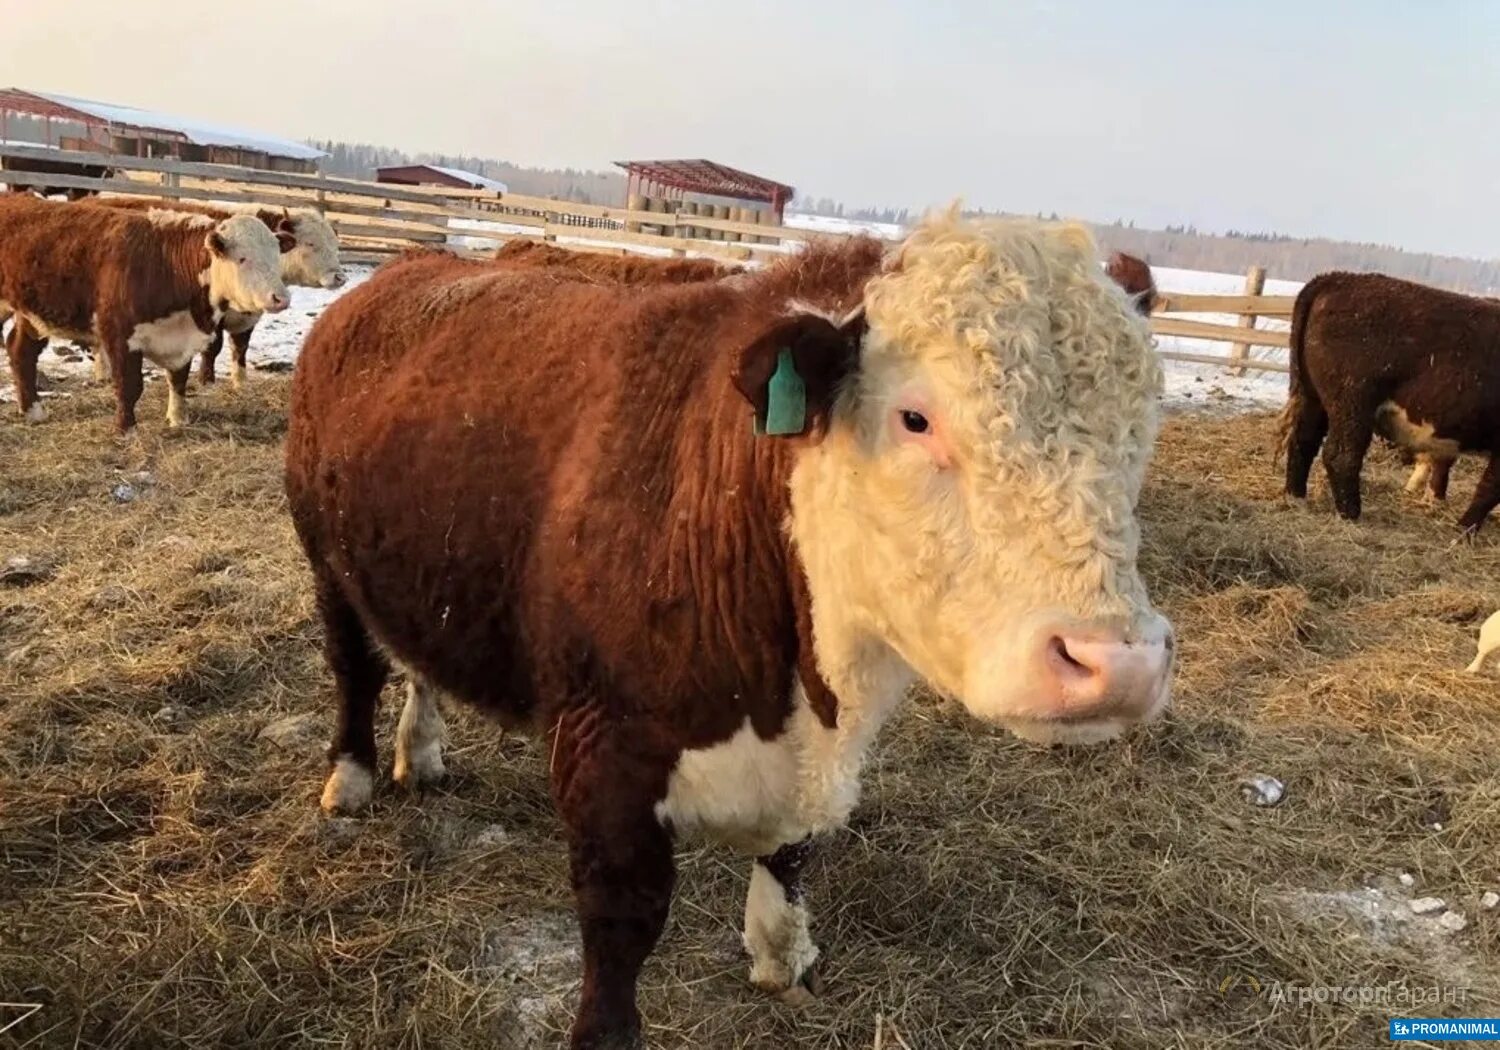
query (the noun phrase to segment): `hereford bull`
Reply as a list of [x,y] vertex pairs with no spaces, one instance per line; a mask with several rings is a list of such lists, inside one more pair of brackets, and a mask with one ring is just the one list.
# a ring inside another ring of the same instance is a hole
[[[155,198],[123,198],[92,199],[87,204],[150,214],[162,211],[203,215],[221,221],[237,214],[252,214],[276,234],[290,234],[294,246],[281,255],[281,277],[289,285],[330,289],[341,288],[348,281],[340,262],[338,237],[330,223],[314,209],[257,208],[231,209],[180,201],[165,204]],[[215,364],[227,331],[231,342],[231,383],[237,389],[243,384],[249,340],[262,314],[231,311],[226,312],[211,342],[200,356],[198,379],[205,385],[215,383]],[[96,378],[105,378],[106,357],[97,353],[94,358]]]
[[397,733],[394,780],[414,788],[442,775],[440,691],[544,736],[554,801],[567,833],[585,961],[574,1047],[632,1046],[639,1032],[634,983],[668,916],[676,835],[706,834],[755,856],[743,931],[757,986],[797,995],[817,958],[799,880],[812,837],[843,825],[857,799],[859,770],[873,738],[917,679],[1035,742],[1100,742],[1161,713],[1168,703],[1174,640],[1138,572],[1136,506],[1154,437],[1161,373],[1142,322],[1102,272],[1086,232],[1023,222],[968,223],[948,216],[923,223],[888,264],[869,238],[821,247],[736,279],[627,286],[542,267],[506,267],[427,252],[388,265],[318,318],[296,363],[286,455],[288,504],[312,571],[339,706],[322,806],[355,811],[371,801],[377,765],[374,710],[394,659],[409,682]]
[[1294,306],[1291,334],[1291,371],[1288,402],[1283,418],[1287,495],[1305,499],[1310,466],[1320,447],[1338,514],[1352,520],[1361,516],[1360,471],[1373,434],[1442,465],[1444,488],[1449,465],[1460,452],[1484,453],[1489,459],[1470,504],[1458,523],[1467,535],[1476,532],[1500,499],[1500,357],[1493,349],[1500,344],[1500,304],[1376,274],[1330,273],[1316,277],[1301,289]]
[[1106,266],[1106,273],[1130,295],[1139,313],[1149,317],[1158,299],[1158,292],[1150,266],[1146,261],[1118,250],[1111,255]]
[[285,310],[289,300],[280,272],[279,254],[293,246],[290,234],[273,235],[259,219],[243,214],[217,221],[207,216],[172,213],[138,214],[10,195],[0,199],[0,315],[16,314],[6,345],[22,413],[34,421],[46,417],[36,391],[36,360],[49,337],[90,342],[111,361],[117,404],[116,426],[123,434],[135,427],[135,406],[142,389],[142,357],[147,357],[172,374],[167,417],[170,426],[184,423],[183,398],[191,359],[208,345],[225,313]]

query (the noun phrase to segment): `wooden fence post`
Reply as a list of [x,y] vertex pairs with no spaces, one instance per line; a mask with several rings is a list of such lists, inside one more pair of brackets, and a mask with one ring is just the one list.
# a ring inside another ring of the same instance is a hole
[[[1231,370],[1235,376],[1244,376],[1246,372],[1245,361],[1248,357],[1250,344],[1246,342],[1237,342],[1232,345],[1229,357]],[[1264,284],[1266,275],[1264,267],[1256,265],[1251,267],[1247,272],[1244,290],[1246,296],[1259,296],[1263,294]],[[1258,315],[1250,313],[1240,315],[1238,327],[1254,329]]]

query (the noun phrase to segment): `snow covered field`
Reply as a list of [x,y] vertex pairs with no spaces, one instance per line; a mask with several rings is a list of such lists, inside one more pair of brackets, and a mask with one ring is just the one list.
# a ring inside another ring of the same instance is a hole
[[[1215,366],[1165,360],[1165,405],[1174,410],[1234,412],[1257,408],[1277,408],[1284,402],[1287,379],[1283,373],[1252,371],[1241,378]],[[254,333],[249,355],[250,372],[262,367],[282,368],[293,361],[314,319],[332,301],[369,278],[371,267],[350,267],[350,283],[338,291],[293,287],[291,307],[282,314],[265,316]],[[1243,290],[1244,276],[1157,267],[1153,271],[1161,291],[1209,294],[1237,294]],[[890,237],[899,235],[899,228],[889,224],[852,222],[826,217],[788,215],[788,226],[832,232],[863,230]],[[1164,336],[1157,338],[1160,349],[1227,357],[1230,343]],[[87,359],[67,360],[49,351],[42,356],[41,371],[55,376],[66,372],[87,375],[90,366]],[[1267,295],[1295,295],[1302,285],[1292,281],[1266,280]],[[1220,324],[1234,324],[1235,315],[1213,314],[1173,315]],[[1285,361],[1286,351],[1258,346],[1251,353],[1258,358]],[[0,404],[13,400],[8,371],[0,380]],[[1287,327],[1285,320],[1262,319],[1257,323],[1264,328]],[[475,238],[471,247],[492,247],[494,242]],[[227,372],[227,348],[220,358],[220,373]],[[52,390],[42,396],[67,396],[65,391]],[[507,231],[524,232],[523,227],[506,227]],[[587,236],[562,239],[587,242]],[[463,220],[455,220],[454,226],[462,228]]]

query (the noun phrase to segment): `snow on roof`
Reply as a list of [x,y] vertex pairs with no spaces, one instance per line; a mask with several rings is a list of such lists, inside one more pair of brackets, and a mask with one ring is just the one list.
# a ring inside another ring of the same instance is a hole
[[33,90],[31,94],[107,122],[147,128],[179,134],[195,145],[239,148],[297,160],[313,160],[326,156],[325,152],[294,141],[226,127],[202,123],[167,114],[128,106],[99,102]]
[[508,188],[505,183],[464,170],[428,164],[424,166],[455,179],[465,182],[478,189],[488,189],[500,192],[508,192]]

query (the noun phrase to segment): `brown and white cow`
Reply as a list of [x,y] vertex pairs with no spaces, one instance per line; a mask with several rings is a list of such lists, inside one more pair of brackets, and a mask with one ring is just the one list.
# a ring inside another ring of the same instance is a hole
[[1290,397],[1282,420],[1287,458],[1286,493],[1304,499],[1312,461],[1321,448],[1338,514],[1352,520],[1361,516],[1360,471],[1374,433],[1416,454],[1430,456],[1448,466],[1460,452],[1485,453],[1489,459],[1473,498],[1458,524],[1469,535],[1478,530],[1500,499],[1500,354],[1500,302],[1471,297],[1377,274],[1329,273],[1313,278],[1297,296],[1292,319]]
[[[167,203],[148,198],[113,197],[92,199],[87,204],[147,213],[161,212],[203,215],[221,221],[237,214],[252,214],[277,235],[289,234],[294,242],[292,248],[281,255],[281,277],[289,285],[330,289],[341,288],[348,281],[340,261],[338,237],[330,223],[314,209],[257,208],[231,209],[179,201]],[[245,373],[246,357],[252,333],[262,314],[231,311],[226,312],[210,344],[200,357],[198,376],[203,385],[215,383],[215,362],[227,332],[231,341],[231,383],[237,389],[242,385]],[[95,378],[105,378],[105,356],[95,354]]]
[[36,389],[36,361],[48,337],[88,341],[109,358],[114,377],[118,430],[128,432],[135,424],[134,408],[142,389],[142,357],[148,358],[172,374],[167,419],[174,427],[184,422],[183,399],[191,359],[207,346],[226,312],[280,311],[289,304],[280,272],[280,253],[293,247],[290,235],[275,236],[256,218],[243,214],[218,221],[206,216],[175,213],[139,214],[10,195],[0,199],[0,316],[15,313],[7,347],[22,414],[35,421],[45,417]]
[[595,279],[626,284],[659,284],[690,283],[730,276],[744,272],[741,266],[702,259],[670,258],[628,254],[621,256],[571,250],[531,238],[517,238],[503,244],[491,257],[496,264],[509,267],[546,268],[556,272],[567,272],[585,279]]
[[1146,261],[1118,250],[1111,255],[1106,266],[1106,273],[1131,296],[1138,312],[1149,317],[1158,299],[1158,292],[1150,266]]
[[440,691],[545,737],[555,806],[566,828],[584,951],[584,980],[574,1047],[633,1046],[639,1032],[634,983],[668,916],[675,836],[707,835],[755,856],[743,934],[757,986],[791,994],[804,989],[817,956],[798,879],[813,836],[841,827],[858,799],[860,768],[876,734],[918,679],[1031,741],[1097,742],[1167,707],[1174,642],[1138,571],[1136,506],[1154,437],[1161,372],[1140,319],[1102,272],[1086,232],[1025,222],[966,222],[949,215],[924,222],[891,260],[868,238],[816,247],[759,272],[720,280],[630,285],[543,267],[508,267],[424,252],[390,264],[326,310],[307,337],[294,379],[285,471],[290,510],[310,564],[340,705],[322,804],[330,811],[358,810],[372,800],[377,760],[373,712],[393,659],[406,669],[409,690],[397,733],[394,779],[413,788],[442,774]]

